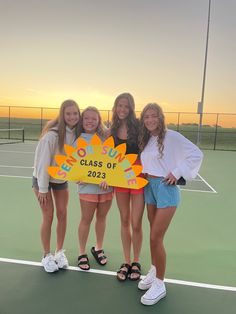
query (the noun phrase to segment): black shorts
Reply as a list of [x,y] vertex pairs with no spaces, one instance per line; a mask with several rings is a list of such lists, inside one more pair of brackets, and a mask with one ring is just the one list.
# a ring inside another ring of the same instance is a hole
[[[49,182],[48,191],[52,189],[55,190],[63,190],[68,188],[68,182],[61,183],[57,183]],[[37,178],[33,177],[32,178],[32,188],[37,189],[35,190],[39,190],[38,182]]]

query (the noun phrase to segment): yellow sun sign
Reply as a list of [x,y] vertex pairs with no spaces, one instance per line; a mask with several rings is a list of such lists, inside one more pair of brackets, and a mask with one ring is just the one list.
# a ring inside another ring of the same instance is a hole
[[76,148],[68,145],[64,145],[64,150],[67,155],[55,155],[54,157],[58,166],[52,166],[48,167],[48,172],[52,178],[71,181],[80,181],[88,183],[99,184],[103,181],[106,181],[108,185],[137,189],[145,186],[148,182],[147,180],[139,176],[142,171],[142,165],[133,165],[137,158],[137,154],[126,154],[126,144],[124,143],[114,147],[114,142],[113,137],[110,137],[103,142],[99,138],[95,133],[88,144],[83,138],[78,138]]

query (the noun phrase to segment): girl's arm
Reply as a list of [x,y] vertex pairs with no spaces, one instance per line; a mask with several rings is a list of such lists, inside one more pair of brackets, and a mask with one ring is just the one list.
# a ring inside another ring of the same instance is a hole
[[175,143],[179,146],[175,149],[180,153],[178,153],[180,161],[178,163],[177,167],[171,171],[172,175],[177,179],[178,179],[182,176],[187,180],[191,180],[195,178],[197,175],[201,165],[203,158],[203,154],[199,148],[194,144],[182,135],[178,133],[177,138],[178,141]]

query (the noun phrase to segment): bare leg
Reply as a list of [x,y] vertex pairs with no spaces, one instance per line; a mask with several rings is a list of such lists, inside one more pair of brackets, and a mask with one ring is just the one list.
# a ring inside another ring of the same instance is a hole
[[151,225],[150,244],[151,252],[152,259],[154,260],[154,265],[156,266],[157,274],[157,278],[164,280],[165,271],[166,265],[166,254],[163,241],[164,241],[164,237],[170,223],[175,212],[176,208],[177,207],[169,207],[165,208],[157,208],[154,220],[152,224]]
[[96,250],[98,250],[102,249],[104,236],[106,225],[106,218],[109,210],[111,206],[111,200],[101,203],[99,203],[98,206],[96,213],[96,224],[95,222],[96,239],[97,243],[96,244]]
[[67,224],[67,210],[69,194],[68,189],[63,189],[65,190],[53,190],[53,194],[55,202],[57,218],[57,246],[56,251],[60,251],[63,247],[65,236]]
[[[139,261],[140,254],[142,243],[142,220],[144,208],[144,199],[143,194],[137,194],[135,195],[131,195],[131,201],[132,205],[131,210],[131,217],[132,233],[132,237],[133,255],[134,253],[133,261],[138,263]],[[138,273],[134,271],[139,271],[139,269],[137,265],[132,265],[130,277],[132,280],[136,280],[140,278],[140,272]]]
[[[86,254],[86,246],[91,224],[95,211],[97,207],[97,203],[95,202],[91,202],[85,201],[80,199],[81,214],[81,218],[78,229],[79,244],[80,248],[80,254],[78,255],[82,255]],[[86,270],[90,268],[89,264],[85,263],[87,264],[81,265],[79,266],[81,269]],[[80,259],[81,262],[85,262],[88,260],[85,258]]]
[[[121,237],[125,262],[125,263],[130,265],[131,264],[131,260],[130,256],[131,252],[131,232],[130,227],[131,227],[130,206],[130,197],[129,193],[117,192],[116,193],[116,198],[118,207],[120,212],[121,228]],[[119,280],[125,280],[125,275],[121,273],[117,273],[117,276]],[[124,267],[120,269],[124,271],[128,271],[127,267]]]
[[97,203],[95,202],[91,202],[85,201],[80,199],[81,215],[81,219],[79,225],[78,231],[80,250],[80,255],[85,254],[86,252],[86,245],[89,233],[90,227],[95,211],[97,207]]
[[[42,214],[42,222],[40,230],[41,240],[44,252],[44,256],[50,252],[50,245],[51,233],[51,229],[53,218],[54,209],[52,196],[50,190],[47,194],[47,199],[46,204],[41,204],[39,203],[41,208]],[[34,194],[35,192],[36,197],[38,197],[38,190],[34,189]]]
[[142,220],[144,209],[144,199],[143,194],[138,194],[134,195],[131,195],[132,206],[131,213],[132,236],[132,241],[133,247],[134,259],[133,257],[134,262],[138,262],[139,260],[140,253],[142,244]]
[[131,242],[130,219],[130,196],[128,193],[118,192],[116,194],[116,198],[118,206],[120,212],[121,226],[121,236],[125,261],[125,263],[130,264],[131,261],[130,256],[131,246]]
[[[96,243],[95,250],[97,251],[102,249],[103,247],[103,241],[105,232],[106,224],[106,218],[109,210],[111,206],[112,200],[108,200],[110,201],[103,202],[98,204],[98,207],[96,213],[96,221],[95,225],[96,239]],[[101,262],[102,264],[106,264],[107,260],[106,259],[102,259]],[[101,253],[99,256],[104,254]]]
[[[155,217],[157,210],[156,206],[152,204],[147,204],[147,210],[148,218],[150,226],[150,245],[151,245],[151,233],[152,227]],[[153,251],[152,251],[150,246],[151,258],[151,261],[152,265],[156,265],[155,256],[153,255]]]

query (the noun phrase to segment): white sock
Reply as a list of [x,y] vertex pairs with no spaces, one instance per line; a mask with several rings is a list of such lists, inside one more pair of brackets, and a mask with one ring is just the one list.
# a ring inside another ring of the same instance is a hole
[[158,285],[163,285],[164,283],[164,281],[158,278],[156,278],[156,281]]

